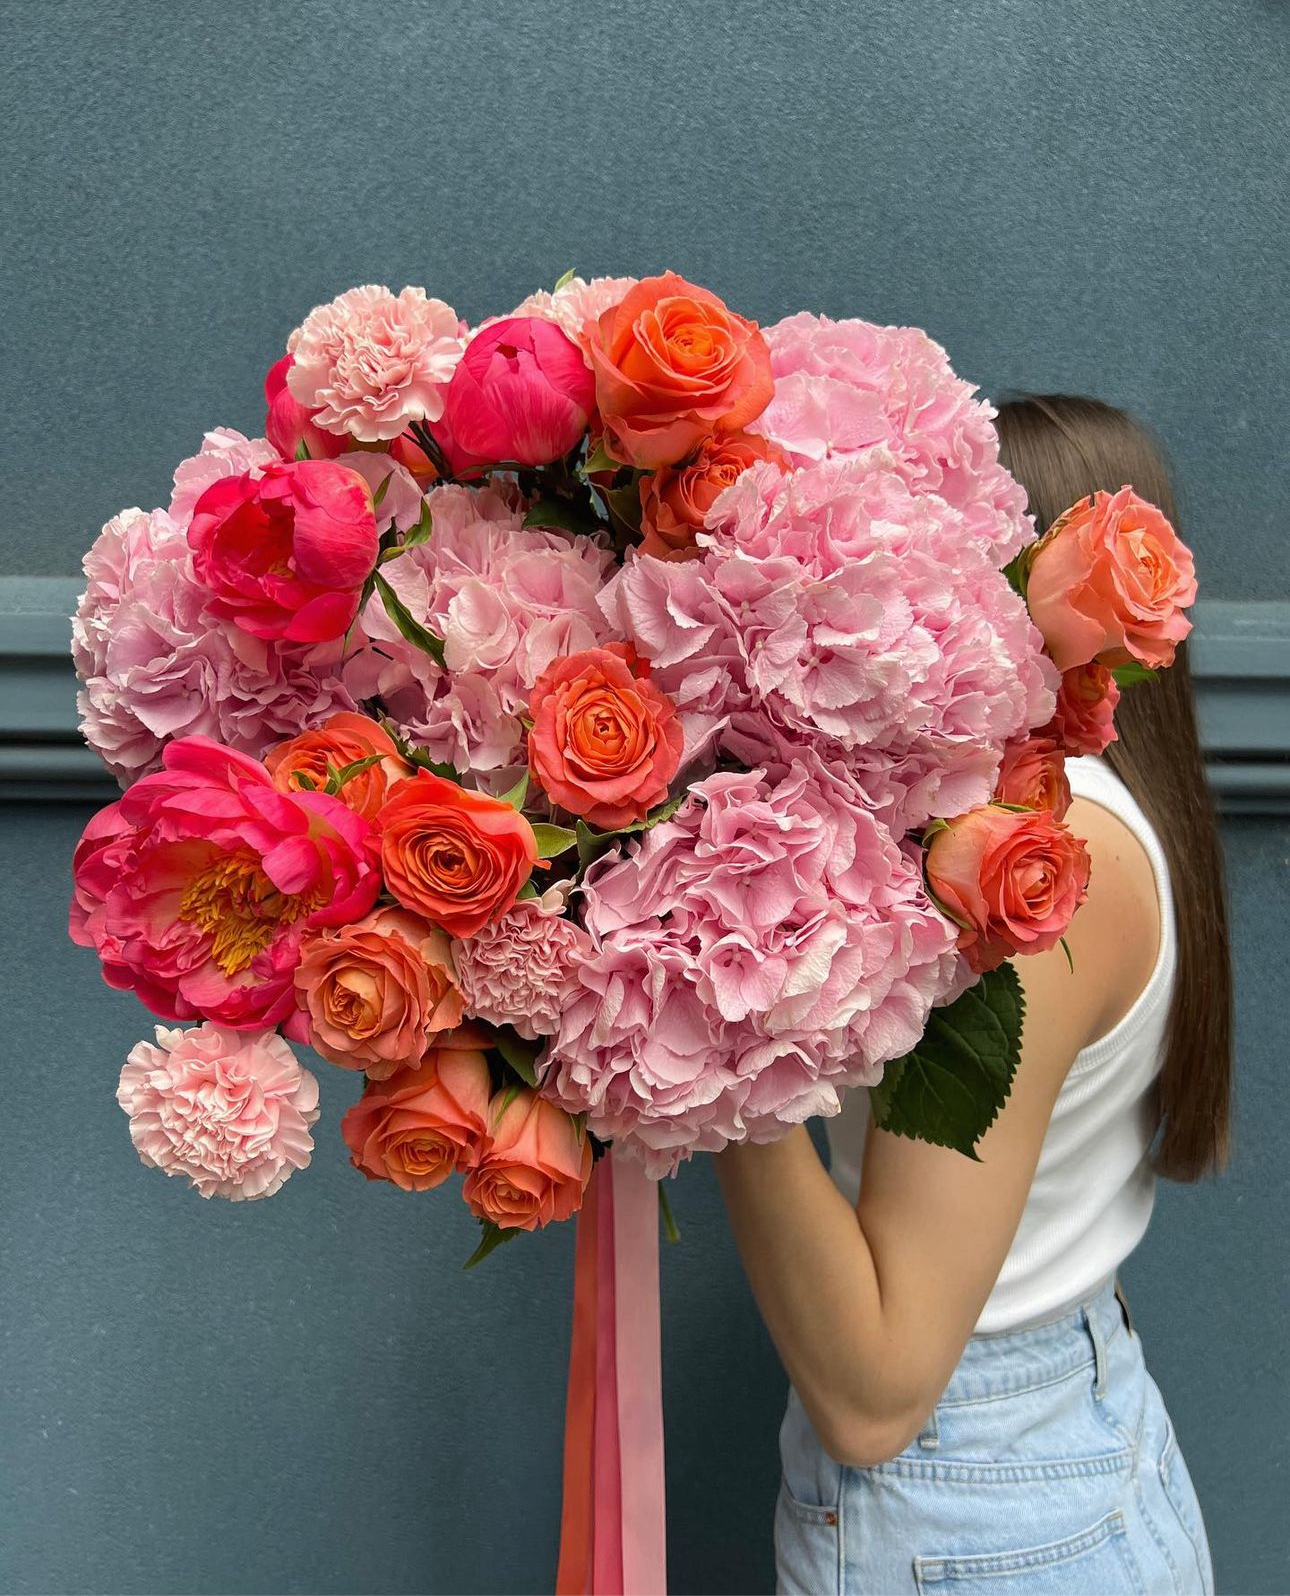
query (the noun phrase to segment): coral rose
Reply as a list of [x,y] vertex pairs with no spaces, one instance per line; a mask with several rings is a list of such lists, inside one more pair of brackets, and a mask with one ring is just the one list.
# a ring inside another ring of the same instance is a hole
[[388,889],[400,903],[457,937],[469,936],[514,903],[538,859],[536,839],[528,820],[508,803],[462,787],[423,770],[395,786],[378,816],[382,863]]
[[463,1015],[463,998],[457,984],[451,947],[445,934],[401,908],[378,909],[356,924],[320,931],[305,941],[294,979],[300,1002],[309,1012],[311,1044],[328,1060],[344,1068],[365,1070],[371,1079],[386,1079],[402,1065],[418,1065],[437,1034],[456,1028]]
[[276,745],[264,757],[265,766],[279,791],[322,790],[329,780],[329,765],[338,771],[349,765],[378,756],[381,760],[347,779],[335,796],[369,821],[374,821],[386,797],[388,787],[412,774],[412,766],[402,759],[387,731],[368,717],[357,713],[342,712],[329,718],[320,726]]
[[638,282],[590,328],[588,353],[596,379],[596,398],[607,444],[614,457],[634,466],[650,469],[680,461],[708,436],[739,431],[761,414],[774,393],[769,350],[756,324],[732,313],[717,296],[671,273]]
[[92,818],[75,852],[71,939],[97,950],[108,985],[134,992],[154,1012],[169,1020],[206,1018],[241,1031],[299,1020],[292,978],[306,933],[318,926],[346,924],[368,913],[380,888],[372,829],[336,798],[312,792],[280,793],[261,763],[200,737],[186,737],[166,746],[163,770],[137,781],[121,799]]
[[619,653],[601,647],[558,658],[538,679],[528,705],[533,724],[529,736],[530,771],[554,803],[594,825],[612,829],[640,821],[664,798],[681,762],[684,735],[672,701],[648,681],[636,678]]
[[261,639],[314,643],[341,637],[355,619],[361,590],[377,559],[378,537],[371,490],[360,475],[331,460],[270,464],[258,478],[249,473],[217,480],[198,500],[187,532],[197,576],[212,592],[210,612]]
[[481,1035],[465,1027],[444,1039],[426,1058],[420,1069],[404,1068],[386,1080],[368,1085],[362,1097],[343,1116],[340,1131],[351,1153],[351,1163],[369,1179],[389,1181],[407,1191],[425,1191],[442,1184],[455,1170],[474,1168],[488,1143],[491,1083]]
[[664,559],[685,559],[697,552],[696,534],[704,528],[706,516],[721,493],[745,470],[758,461],[770,461],[786,470],[790,462],[782,450],[769,440],[750,433],[738,432],[704,441],[693,456],[679,465],[662,467],[641,482],[643,552]]
[[1045,732],[1057,739],[1069,756],[1100,755],[1117,737],[1114,722],[1114,714],[1121,693],[1112,673],[1106,666],[1094,660],[1085,664],[1072,667],[1063,673],[1057,695],[1055,713]]
[[1037,734],[1030,737],[1011,741],[1006,745],[994,793],[995,800],[1051,813],[1055,819],[1062,820],[1070,806],[1071,794],[1064,767],[1065,755],[1056,739],[1044,734]]
[[201,1196],[248,1200],[274,1195],[295,1170],[308,1166],[313,1146],[310,1128],[319,1116],[317,1080],[300,1065],[288,1044],[271,1031],[248,1035],[207,1023],[188,1030],[155,1027],[156,1045],[142,1040],[130,1051],[117,1088],[117,1102],[130,1118],[130,1134],[142,1161],[171,1175],[186,1176]]
[[319,428],[314,421],[314,412],[307,410],[291,392],[286,381],[294,363],[293,357],[286,354],[271,367],[265,377],[264,390],[266,405],[265,436],[285,461],[297,459],[302,443],[309,459],[334,459],[348,447],[348,440]]
[[529,1089],[520,1090],[498,1114],[492,1125],[489,1145],[464,1182],[463,1195],[473,1213],[503,1229],[533,1230],[569,1218],[580,1208],[594,1159],[590,1142],[566,1112]]
[[1182,612],[1194,602],[1197,592],[1193,557],[1163,513],[1126,486],[1113,495],[1100,491],[1067,510],[1041,539],[1028,564],[1027,596],[1030,613],[1055,663],[1062,672],[1095,659],[1112,668],[1136,660],[1151,669],[1171,665],[1177,645],[1190,633],[1191,623]]
[[595,384],[578,346],[552,321],[534,317],[516,317],[489,324],[472,337],[448,387],[442,419],[434,429],[454,474],[463,475],[506,461],[536,468],[565,456],[584,435],[595,400]]
[[1056,946],[1086,894],[1090,865],[1085,845],[1048,812],[1016,812],[991,804],[972,809],[935,833],[927,848],[925,866],[929,888],[960,928],[959,948],[978,974],[994,968],[1017,953],[1039,953]]

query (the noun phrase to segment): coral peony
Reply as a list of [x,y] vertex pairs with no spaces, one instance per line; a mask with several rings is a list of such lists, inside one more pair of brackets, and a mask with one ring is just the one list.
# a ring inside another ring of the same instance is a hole
[[616,459],[647,469],[679,462],[709,436],[745,429],[767,406],[773,391],[769,353],[757,325],[731,312],[717,296],[670,273],[637,282],[589,331],[589,354],[596,381],[596,400],[607,443]]
[[346,712],[331,717],[318,727],[278,744],[264,755],[264,764],[279,791],[321,790],[327,786],[331,772],[378,756],[380,761],[348,777],[335,796],[370,822],[374,821],[386,797],[388,786],[413,774],[413,769],[400,755],[387,731],[366,715]]
[[287,342],[293,361],[287,375],[288,390],[322,430],[368,443],[394,439],[414,420],[436,421],[442,413],[445,390],[465,346],[457,316],[448,305],[411,286],[396,296],[384,286],[366,285],[351,289],[329,303],[315,308]]
[[362,476],[333,461],[307,461],[268,466],[261,476],[245,475],[221,479],[205,491],[195,506],[188,533],[196,574],[212,591],[211,611],[252,635],[271,640],[315,643],[341,637],[356,616],[360,590],[376,562],[378,541],[371,491]]
[[1121,694],[1111,671],[1099,662],[1091,661],[1086,664],[1068,669],[1062,675],[1053,718],[1045,730],[1058,741],[1069,756],[1100,755],[1117,737],[1113,718]]
[[577,988],[577,961],[591,951],[591,941],[583,929],[563,915],[563,893],[553,888],[539,898],[521,900],[474,934],[452,944],[459,985],[469,1014],[496,1025],[510,1024],[520,1035],[531,1040],[555,1033],[563,1007]]
[[464,1027],[442,1039],[417,1068],[403,1068],[385,1080],[369,1083],[362,1097],[343,1116],[340,1130],[351,1153],[351,1163],[369,1179],[389,1181],[407,1191],[426,1191],[443,1183],[454,1171],[474,1168],[488,1146],[491,1082],[481,1034]]
[[472,337],[449,383],[441,419],[434,429],[454,475],[465,475],[504,461],[535,468],[562,458],[583,438],[595,400],[595,384],[578,347],[552,320],[518,316],[489,324]]
[[417,1066],[438,1034],[454,1029],[463,1017],[464,1007],[447,936],[404,910],[386,907],[353,924],[315,931],[304,941],[294,980],[301,1004],[308,1011],[310,1040],[319,1053],[341,1067],[365,1070],[370,1079],[385,1079],[402,1065]]
[[423,770],[395,786],[378,816],[382,864],[388,889],[404,907],[422,915],[454,937],[470,936],[514,903],[538,859],[536,839],[529,821],[508,803],[461,787]]
[[74,941],[97,950],[108,985],[134,991],[149,1008],[167,1019],[206,1018],[241,1031],[290,1021],[296,1013],[293,978],[301,943],[313,927],[348,923],[371,909],[380,887],[372,828],[337,799],[311,792],[279,793],[261,764],[198,736],[167,745],[163,770],[136,782],[122,798],[92,818],[76,850],[70,931]]
[[463,1196],[476,1216],[503,1229],[532,1230],[570,1218],[579,1208],[591,1173],[593,1157],[590,1141],[575,1125],[568,1114],[532,1090],[523,1090],[494,1104],[489,1144],[464,1181]]
[[640,487],[642,511],[642,553],[665,559],[685,559],[697,552],[696,534],[705,527],[707,517],[718,497],[731,486],[742,472],[759,461],[768,460],[785,469],[789,459],[774,443],[750,433],[739,432],[704,441],[694,455],[676,466],[665,466],[642,480]]
[[1063,819],[1071,803],[1071,792],[1065,772],[1065,754],[1056,739],[1042,734],[1011,740],[1005,748],[994,792],[995,799],[1001,802],[1049,812],[1058,820]]
[[295,1170],[308,1166],[314,1143],[309,1130],[319,1115],[317,1080],[300,1065],[288,1044],[271,1031],[249,1034],[206,1023],[188,1030],[155,1027],[156,1044],[140,1041],[130,1052],[117,1089],[117,1101],[129,1117],[131,1137],[143,1163],[172,1175],[186,1176],[201,1196],[248,1200],[274,1195]]
[[1015,812],[990,803],[967,812],[938,830],[928,843],[925,866],[930,889],[960,927],[959,946],[975,972],[989,971],[1016,954],[1041,953],[1056,946],[1086,895],[1090,866],[1085,844],[1048,812]]
[[643,820],[651,808],[665,799],[682,757],[683,735],[671,700],[648,681],[636,677],[618,652],[606,648],[585,651],[558,659],[539,678],[530,700],[529,760],[532,774],[554,803],[596,826],[611,829]]
[[1112,668],[1136,660],[1152,669],[1171,665],[1176,647],[1191,631],[1191,623],[1182,612],[1195,601],[1197,588],[1192,556],[1165,516],[1126,485],[1113,495],[1101,491],[1080,502],[1055,521],[1028,560],[1027,599],[1031,614],[1058,668],[1064,672],[1095,659]]
[[266,437],[285,461],[303,457],[314,459],[334,458],[347,448],[347,440],[317,426],[310,411],[300,404],[288,387],[287,377],[294,364],[293,356],[287,354],[275,363],[266,374],[264,389],[267,411],[265,423]]

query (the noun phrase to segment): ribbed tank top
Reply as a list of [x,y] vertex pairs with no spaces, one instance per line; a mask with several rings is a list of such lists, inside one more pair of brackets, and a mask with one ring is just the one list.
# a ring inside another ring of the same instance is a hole
[[[1092,1297],[1114,1274],[1145,1233],[1154,1203],[1155,1179],[1148,1156],[1156,1125],[1151,1092],[1162,1062],[1166,1026],[1175,977],[1176,947],[1173,901],[1164,854],[1152,825],[1122,782],[1101,758],[1069,760],[1066,768],[1073,793],[1115,814],[1141,842],[1153,868],[1160,910],[1160,946],[1155,966],[1139,997],[1113,1030],[1078,1053],[1058,1095],[1017,1234],[976,1326],[977,1334],[1013,1330],[1054,1318]],[[828,1122],[832,1177],[851,1202],[857,1198],[868,1114],[868,1092],[859,1089],[847,1095],[840,1114]]]

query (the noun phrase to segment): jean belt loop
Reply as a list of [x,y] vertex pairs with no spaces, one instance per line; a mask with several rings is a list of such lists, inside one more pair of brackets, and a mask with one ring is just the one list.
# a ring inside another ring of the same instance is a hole
[[917,1439],[918,1445],[921,1450],[933,1451],[939,1449],[939,1428],[937,1410],[934,1408],[928,1417],[922,1430]]
[[1094,1357],[1094,1380],[1093,1395],[1096,1400],[1101,1401],[1105,1395],[1107,1375],[1107,1353],[1105,1328],[1097,1314],[1095,1306],[1091,1305],[1083,1309],[1083,1317],[1093,1347]]

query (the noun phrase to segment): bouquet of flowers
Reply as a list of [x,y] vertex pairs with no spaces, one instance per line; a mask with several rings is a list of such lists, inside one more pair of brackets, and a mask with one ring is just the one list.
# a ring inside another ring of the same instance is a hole
[[607,1143],[661,1176],[687,1156],[835,1112],[845,1088],[866,1084],[888,1127],[970,1151],[1004,1101],[1018,1056],[1022,1003],[1007,959],[1057,943],[1086,891],[1087,853],[1066,825],[1065,755],[1100,751],[1112,737],[1117,682],[1169,664],[1196,590],[1190,556],[1163,517],[1128,488],[1078,504],[1037,543],[1020,488],[1000,464],[991,413],[922,331],[798,314],[764,330],[672,273],[644,280],[570,277],[474,330],[419,288],[358,287],[310,313],[267,375],[264,437],[216,429],[177,471],[169,507],[116,515],[92,547],[73,634],[84,734],[126,790],[88,825],[76,854],[71,934],[165,1023],[130,1053],[117,1094],[141,1158],[212,1196],[266,1197],[309,1161],[319,1096],[291,1041],[364,1078],[341,1128],[354,1165],[368,1178],[426,1191],[459,1172],[486,1251],[503,1238],[573,1215]]

